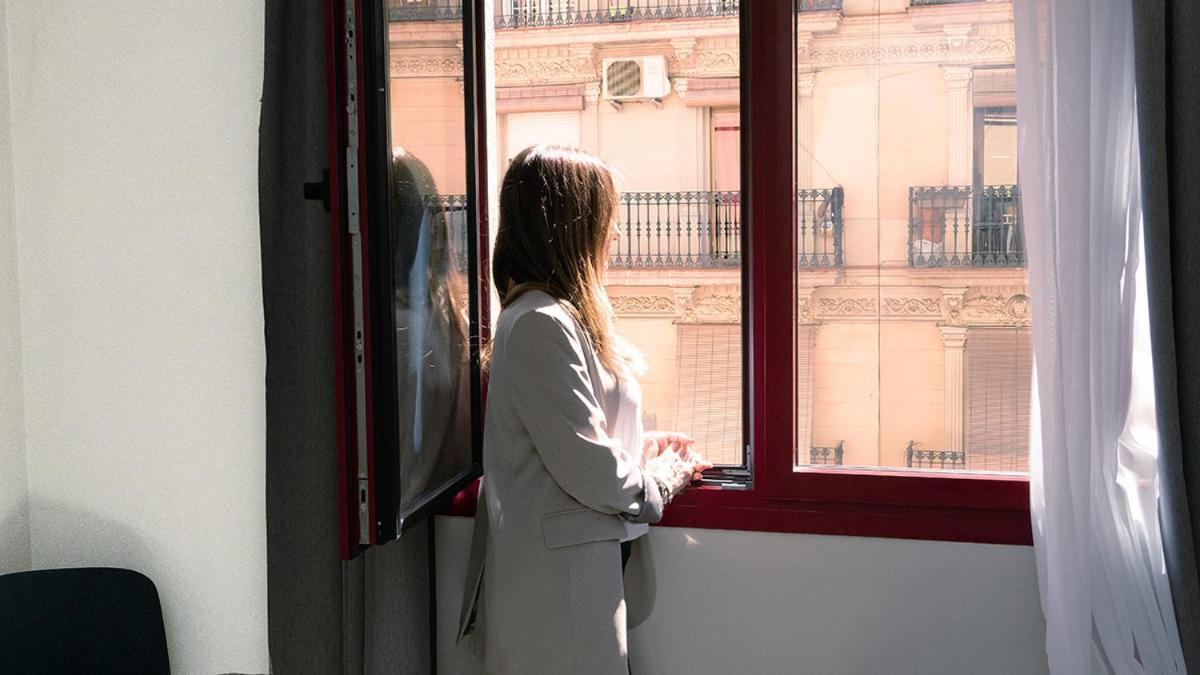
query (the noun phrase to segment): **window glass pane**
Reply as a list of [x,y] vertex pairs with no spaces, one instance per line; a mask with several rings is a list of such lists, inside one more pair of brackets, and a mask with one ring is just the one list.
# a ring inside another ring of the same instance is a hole
[[467,179],[462,50],[463,29],[461,3],[444,0],[388,0],[389,130],[393,160],[389,200],[395,321],[395,406],[401,515],[471,464],[470,389],[467,342],[468,311],[467,256]]
[[743,465],[742,396],[740,135],[737,1],[724,0],[583,0],[567,3],[538,0],[497,0],[495,4],[496,140],[501,161],[495,176],[498,185],[509,159],[531,144],[544,143],[572,146],[599,157],[614,168],[621,193],[618,220],[622,233],[612,248],[606,282],[618,332],[642,351],[649,369],[640,379],[645,428],[678,431],[695,436],[698,450],[722,464]]
[[969,2],[945,0],[846,1],[819,10],[799,2],[797,72],[798,239],[797,465],[848,466],[930,470],[1027,472],[1030,370],[1028,288],[1017,185],[1014,37],[1007,0]]

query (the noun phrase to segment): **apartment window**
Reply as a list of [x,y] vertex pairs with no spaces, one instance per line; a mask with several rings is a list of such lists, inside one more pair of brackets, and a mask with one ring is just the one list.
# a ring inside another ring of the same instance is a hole
[[737,109],[720,108],[711,110],[711,121],[712,187],[718,191],[737,191],[740,186],[740,113]]
[[[621,236],[611,251],[607,282],[617,330],[643,351],[650,369],[641,380],[647,427],[688,432],[719,466],[673,503],[664,525],[1014,543],[1030,541],[1022,425],[1028,425],[1028,291],[1018,220],[1019,193],[1002,166],[1013,110],[1000,72],[1012,72],[1012,27],[1003,16],[982,16],[992,46],[969,67],[947,52],[937,7],[913,7],[897,15],[841,15],[842,2],[758,3],[645,3],[615,14],[586,5],[508,3],[490,18],[475,3],[436,3],[459,8],[427,16],[395,13],[389,30],[391,138],[418,147],[440,192],[462,194],[464,233],[471,360],[488,333],[487,200],[508,158],[529,144],[550,142],[581,147],[610,163],[619,175]],[[641,72],[639,93],[606,89],[604,68],[613,59],[635,64]],[[494,54],[479,53],[482,37],[469,26],[495,20]],[[491,82],[472,77],[489,58],[495,63]],[[476,411],[483,392],[475,385],[471,403]],[[488,140],[501,161],[487,163]],[[495,99],[491,118],[480,104]]]

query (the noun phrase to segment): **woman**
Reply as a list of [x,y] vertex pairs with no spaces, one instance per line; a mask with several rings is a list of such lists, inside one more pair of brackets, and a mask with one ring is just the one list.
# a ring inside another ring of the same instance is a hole
[[488,673],[592,673],[627,674],[626,612],[622,565],[629,543],[648,532],[648,524],[661,519],[664,505],[710,465],[688,448],[690,440],[678,434],[646,434],[641,427],[640,390],[634,376],[642,363],[636,351],[612,332],[610,308],[602,284],[609,246],[614,238],[617,196],[610,170],[594,157],[563,147],[533,146],[512,159],[502,185],[492,276],[503,305],[491,346],[484,440],[484,486],[481,493],[459,638],[476,626]]

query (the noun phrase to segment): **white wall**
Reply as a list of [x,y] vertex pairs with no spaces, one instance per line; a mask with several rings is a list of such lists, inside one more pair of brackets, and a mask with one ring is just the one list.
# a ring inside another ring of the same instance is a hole
[[[11,77],[14,186],[24,380],[24,415],[34,568],[109,564],[141,570],[157,584],[164,609],[174,673],[267,672],[264,474],[264,352],[256,165],[263,54],[263,3],[242,0],[62,2],[9,0],[7,55]],[[9,314],[7,286],[0,286],[0,310]],[[10,275],[0,258],[0,283],[11,285]]]
[[[860,675],[880,673],[1029,674],[1046,673],[1044,626],[1039,604],[1033,549],[1026,547],[653,527],[650,535],[657,578],[656,608],[647,623],[630,633],[633,672],[700,675],[734,673]],[[472,523],[469,518],[436,518],[438,668],[459,675],[482,672],[474,656],[454,644]]]
[[21,345],[17,263],[17,246],[12,184],[13,178],[12,150],[6,20],[6,1],[0,0],[0,574],[28,570],[31,564],[27,474],[24,439]]

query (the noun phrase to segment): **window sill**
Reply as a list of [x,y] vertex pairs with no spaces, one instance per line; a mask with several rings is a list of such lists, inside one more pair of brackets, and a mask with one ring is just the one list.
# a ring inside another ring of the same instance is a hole
[[[1027,479],[1009,478],[1000,483],[1005,503],[986,508],[926,504],[920,505],[854,501],[827,501],[766,497],[757,489],[732,489],[716,487],[695,487],[680,495],[668,508],[659,526],[807,534],[815,534],[1012,545],[1032,545],[1032,530],[1029,507]],[[478,486],[477,482],[456,496],[441,514],[474,517]],[[908,476],[868,475],[877,490],[894,481],[912,481]],[[892,487],[908,490],[902,482]],[[990,480],[973,477],[973,483]],[[932,480],[963,480],[938,477]]]

